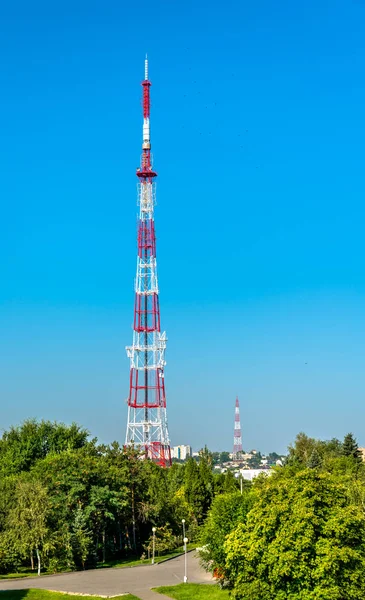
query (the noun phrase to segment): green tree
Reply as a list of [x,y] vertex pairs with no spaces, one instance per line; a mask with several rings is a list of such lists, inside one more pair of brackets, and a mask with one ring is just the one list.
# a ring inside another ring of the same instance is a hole
[[252,504],[250,492],[248,489],[244,489],[244,495],[237,491],[219,495],[215,497],[206,519],[200,530],[199,542],[202,547],[200,551],[200,555],[202,562],[206,569],[224,578],[225,566],[226,555],[224,547],[224,543],[227,535],[234,530],[238,523],[245,521],[248,512]]
[[0,472],[3,476],[14,473],[19,473],[23,471],[28,471],[36,461],[47,456],[48,454],[57,453],[68,451],[83,447],[87,444],[88,432],[74,423],[69,426],[59,423],[52,423],[48,421],[43,421],[37,422],[35,419],[26,421],[17,427],[12,427],[7,431],[4,432],[0,441]]
[[110,490],[109,486],[92,486],[90,495],[89,502],[85,510],[85,513],[93,525],[93,528],[97,535],[101,537],[102,543],[102,561],[106,562],[106,538],[107,530],[110,524],[116,521],[118,513],[123,507],[123,502],[116,491]]
[[80,504],[75,511],[72,529],[72,544],[75,557],[75,563],[80,562],[84,570],[85,568],[85,564],[88,557],[89,550],[92,542],[91,530],[89,529],[86,515]]
[[301,431],[296,437],[294,445],[289,446],[288,450],[289,452],[286,461],[287,464],[300,469],[309,465],[312,454],[317,463],[322,463],[315,466],[320,466],[327,468],[332,460],[341,457],[343,454],[343,445],[338,439],[334,438],[333,439],[324,441],[309,437]]
[[323,441],[319,441],[319,447],[321,451],[321,454],[323,457],[331,459],[340,457],[342,454],[342,448],[343,444],[336,438],[332,438],[331,440]]
[[153,540],[154,538],[155,549],[156,555],[164,554],[163,553],[176,548],[178,544],[177,538],[173,534],[172,530],[166,526],[156,528],[155,539],[152,532],[145,545],[144,548],[151,555],[153,551]]
[[204,507],[204,515],[205,515],[210,506],[212,500],[214,496],[214,485],[213,464],[211,452],[207,451],[205,453],[200,455],[200,458],[198,468],[203,485],[206,492],[206,501]]
[[38,575],[40,575],[41,569],[41,554],[42,550],[47,550],[47,546],[50,547],[50,533],[47,524],[47,520],[50,510],[48,494],[47,489],[43,487],[41,483],[37,481],[25,481],[19,480],[15,489],[15,506],[9,511],[8,520],[8,534],[13,543],[15,548],[24,556],[30,556],[35,550],[38,563]]
[[[215,495],[233,489],[237,484],[231,473],[226,475],[214,473],[212,453],[205,447],[196,461],[189,459],[188,464],[175,464],[171,469],[164,469],[148,460],[141,460],[141,453],[135,448],[122,448],[115,442],[110,445],[98,445],[97,440],[88,441],[88,432],[76,424],[70,426],[52,422],[30,420],[5,432],[0,440],[0,569],[6,571],[18,564],[34,567],[37,549],[42,568],[55,572],[65,569],[81,568],[93,564],[99,558],[125,558],[128,553],[139,553],[148,539],[153,526],[171,531],[172,538],[181,540],[183,519],[188,540],[196,538],[198,528],[204,521]],[[39,494],[29,494],[29,507],[25,501],[26,493],[21,494],[20,488],[25,485],[39,486]],[[19,532],[15,525],[20,514],[23,524],[32,512],[34,520]],[[35,497],[39,498],[38,510],[33,512]],[[44,515],[40,509],[43,500],[45,504]]]
[[281,456],[275,452],[272,452],[267,455],[268,464],[271,465],[277,464],[276,463],[276,461],[282,458],[281,457]]
[[224,480],[223,489],[224,493],[228,493],[232,492],[237,491],[237,490],[239,486],[239,482],[238,478],[236,478],[232,471],[228,471],[225,473]]
[[220,463],[229,462],[230,460],[230,453],[226,451],[222,451],[220,455]]
[[317,472],[314,468],[294,473],[281,473],[254,483],[256,501],[244,524],[240,524],[228,537],[225,545],[227,574],[233,587],[233,597],[237,599],[274,600],[339,600],[343,599],[362,600],[365,595],[365,518],[359,507],[349,501],[347,485],[334,474]]
[[311,469],[320,467],[322,464],[322,459],[316,447],[314,447],[310,456],[307,464],[308,468],[312,468]]
[[205,445],[199,452],[199,462],[204,461],[210,467],[212,467],[213,463],[213,453],[209,450],[207,446]]
[[313,451],[317,446],[317,441],[313,438],[308,437],[305,433],[301,432],[296,436],[294,444],[289,446],[288,451],[287,463],[291,465],[298,465],[301,467],[307,465],[308,462]]
[[17,571],[22,564],[22,553],[17,550],[14,545],[11,535],[9,535],[9,531],[5,530],[0,533],[0,573],[6,573],[10,571]]
[[252,457],[247,460],[249,461],[247,461],[250,468],[255,469],[260,467],[261,465],[262,456],[260,452],[256,452],[256,453],[252,455]]
[[358,445],[356,440],[352,433],[348,433],[345,437],[343,442],[342,451],[343,455],[349,457],[353,458],[355,462],[360,464],[362,461],[362,456],[360,450],[358,449]]
[[[42,481],[49,491],[51,510],[49,521],[52,531],[57,532],[57,555],[60,565],[65,564],[69,566],[70,558],[69,547],[73,548],[71,554],[77,565],[82,566],[82,559],[79,551],[75,551],[74,522],[75,516],[81,509],[88,520],[87,529],[91,531],[92,542],[89,549],[88,562],[97,558],[96,549],[100,546],[103,552],[109,550],[112,555],[123,549],[123,540],[127,539],[126,530],[131,524],[130,501],[131,474],[129,467],[129,454],[115,445],[109,448],[87,444],[84,448],[49,455],[35,464],[31,471],[32,476]],[[109,489],[114,505],[109,507],[112,518],[102,518],[107,516],[102,506],[98,505],[95,488]],[[102,523],[105,523],[105,531],[102,530]],[[139,481],[139,477],[136,477],[135,486]],[[107,537],[111,541],[107,547]],[[64,547],[60,548],[63,541]]]
[[193,514],[198,524],[202,523],[210,506],[213,496],[213,476],[209,464],[204,460],[200,460],[199,465],[197,463],[194,459],[189,458],[185,465],[184,480],[185,497],[192,509]]

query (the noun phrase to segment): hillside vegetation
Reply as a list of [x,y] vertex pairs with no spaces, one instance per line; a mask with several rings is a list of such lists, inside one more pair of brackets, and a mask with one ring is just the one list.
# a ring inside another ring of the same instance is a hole
[[96,439],[90,440],[87,431],[80,426],[31,420],[6,431],[0,440],[0,573],[23,572],[53,572],[93,567],[100,563],[107,565],[132,559],[148,558],[151,551],[152,526],[157,528],[155,546],[157,556],[169,552],[182,545],[182,519],[186,520],[186,533],[190,541],[196,539],[198,528],[204,520],[215,495],[238,487],[233,477],[213,474],[211,453],[202,451],[198,461],[191,459],[184,465],[174,464],[170,469],[163,469],[150,461],[142,460],[140,454],[132,448],[124,449],[115,442],[109,446],[98,444]]

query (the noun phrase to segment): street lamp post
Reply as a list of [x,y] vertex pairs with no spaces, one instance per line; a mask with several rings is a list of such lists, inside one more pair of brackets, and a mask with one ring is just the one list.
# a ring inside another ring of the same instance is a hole
[[183,540],[185,537],[185,519],[182,519],[183,536]]
[[154,527],[152,528],[153,536],[153,543],[152,560],[152,564],[156,563],[155,562],[155,539],[156,527]]
[[184,583],[187,583],[187,546],[188,538],[186,537],[184,537],[184,551],[185,555],[184,568]]

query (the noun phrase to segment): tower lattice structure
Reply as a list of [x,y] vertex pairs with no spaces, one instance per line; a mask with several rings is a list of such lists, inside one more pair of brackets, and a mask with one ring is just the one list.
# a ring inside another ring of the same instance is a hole
[[239,401],[238,397],[236,398],[235,409],[234,435],[233,455],[236,459],[242,451],[242,438],[241,431],[240,414]]
[[150,131],[150,91],[151,83],[148,77],[148,61],[146,56],[145,65],[145,77],[142,83],[143,93],[143,136],[141,166],[137,169],[139,214],[137,244],[138,248],[133,331],[133,344],[126,348],[130,363],[130,387],[128,401],[128,418],[126,436],[126,444],[138,447],[144,451],[146,457],[164,466],[171,465],[171,455],[167,421],[164,377],[165,353],[167,338],[165,332],[161,332],[156,255],[156,242],[154,220],[154,208],[156,201],[154,181],[157,175],[152,166]]

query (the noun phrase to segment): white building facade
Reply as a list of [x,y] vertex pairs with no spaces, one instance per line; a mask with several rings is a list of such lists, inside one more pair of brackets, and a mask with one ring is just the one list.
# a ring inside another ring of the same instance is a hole
[[177,459],[181,460],[185,460],[192,455],[192,450],[191,446],[187,445],[178,445],[180,446],[175,446],[171,448],[171,457]]

